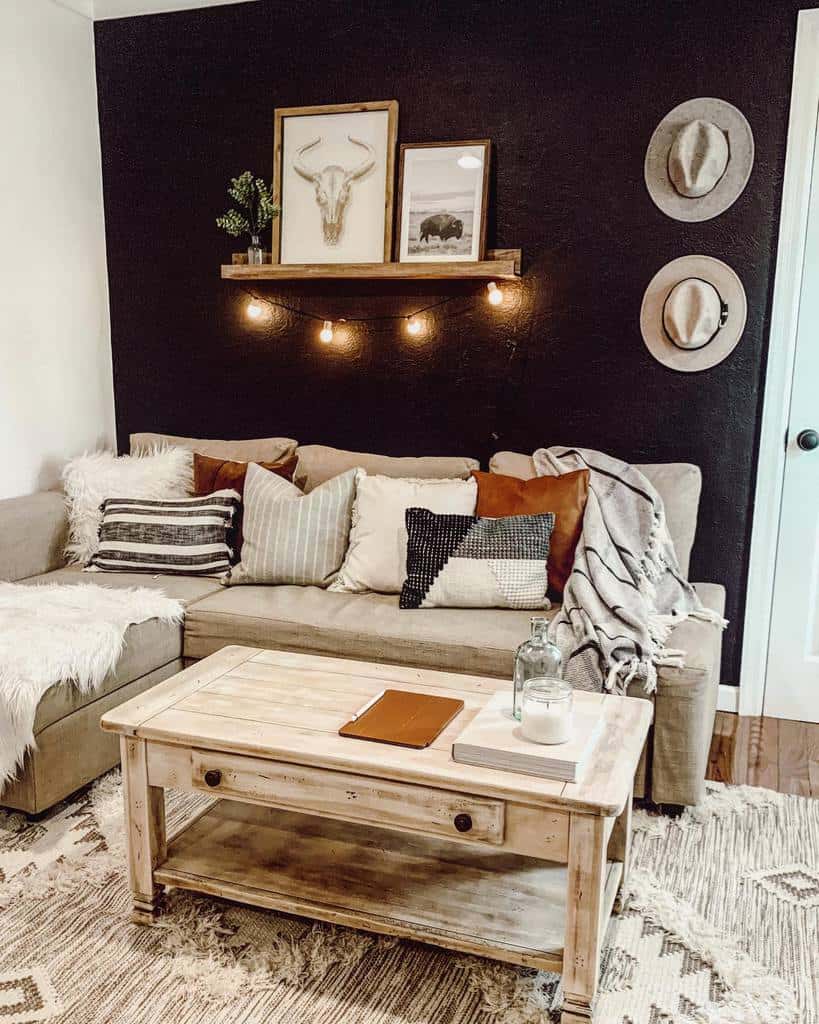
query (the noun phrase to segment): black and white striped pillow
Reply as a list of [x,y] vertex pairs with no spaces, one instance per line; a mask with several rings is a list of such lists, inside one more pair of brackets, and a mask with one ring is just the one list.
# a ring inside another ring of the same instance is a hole
[[133,498],[108,498],[101,504],[102,519],[99,531],[99,545],[88,566],[89,570],[191,575],[223,575],[230,569],[232,552],[231,546],[233,521],[241,500],[237,492],[231,489],[217,491],[208,496],[184,499],[157,500]]

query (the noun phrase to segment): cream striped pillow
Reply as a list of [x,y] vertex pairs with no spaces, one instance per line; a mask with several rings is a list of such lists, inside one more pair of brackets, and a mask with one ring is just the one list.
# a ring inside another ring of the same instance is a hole
[[245,477],[242,560],[225,582],[229,584],[281,584],[326,586],[334,580],[343,561],[348,545],[352,510],[359,470],[353,469],[328,481],[306,495],[290,482],[254,463],[250,463]]

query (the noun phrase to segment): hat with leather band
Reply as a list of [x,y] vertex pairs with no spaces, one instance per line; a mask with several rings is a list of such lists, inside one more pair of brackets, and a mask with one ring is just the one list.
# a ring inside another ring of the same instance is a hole
[[692,255],[679,258],[668,263],[652,278],[644,295],[640,317],[642,335],[649,350],[657,360],[675,370],[690,372],[708,369],[725,359],[738,343],[744,330],[747,311],[746,297],[741,281],[733,270],[723,262],[708,256]]
[[754,158],[754,141],[749,122],[737,108],[723,100],[704,97],[686,101],[669,112],[654,131],[646,152],[644,172],[646,186],[655,204],[670,217],[683,221],[694,222],[712,219],[728,209],[744,190],[752,170]]

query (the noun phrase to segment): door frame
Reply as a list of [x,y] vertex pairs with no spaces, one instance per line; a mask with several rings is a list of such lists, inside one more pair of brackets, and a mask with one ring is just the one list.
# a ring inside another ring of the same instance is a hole
[[819,9],[800,10],[798,14],[785,168],[759,448],[744,622],[738,709],[741,715],[761,715],[763,710],[773,602],[773,583],[775,575],[796,342],[819,101]]

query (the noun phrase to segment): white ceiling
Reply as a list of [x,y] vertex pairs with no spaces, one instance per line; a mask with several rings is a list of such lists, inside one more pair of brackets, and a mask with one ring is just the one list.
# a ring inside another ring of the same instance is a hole
[[241,0],[56,0],[60,5],[70,8],[87,17],[100,20],[138,15],[162,13],[197,8],[210,7],[239,2]]

